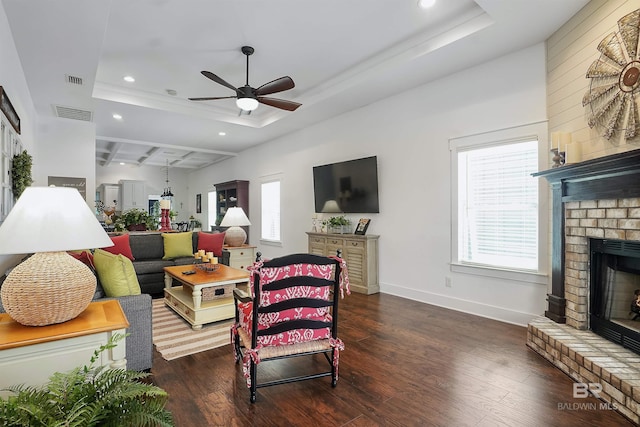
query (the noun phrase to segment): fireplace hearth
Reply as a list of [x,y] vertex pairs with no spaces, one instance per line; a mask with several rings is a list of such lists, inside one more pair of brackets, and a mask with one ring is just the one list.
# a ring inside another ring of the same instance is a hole
[[597,334],[611,341],[640,354],[640,308],[638,304],[640,296],[640,242],[608,239],[593,239],[589,241],[590,252],[589,321],[591,330]]
[[551,291],[548,295],[548,309],[544,316],[530,321],[527,332],[527,345],[578,382],[599,384],[603,390],[599,397],[616,408],[633,422],[640,425],[640,317],[636,319],[631,306],[636,291],[640,286],[640,150],[635,150],[540,172],[533,175],[546,178],[552,189],[552,242]]

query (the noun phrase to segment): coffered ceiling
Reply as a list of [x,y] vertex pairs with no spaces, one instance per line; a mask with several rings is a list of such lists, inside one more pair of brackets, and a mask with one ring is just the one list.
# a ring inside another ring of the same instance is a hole
[[[432,9],[419,9],[415,0],[179,0],[2,0],[30,91],[39,115],[94,122],[96,127],[96,162],[102,166],[117,162],[164,167],[168,161],[173,167],[198,168],[229,158],[246,149],[433,80],[545,40],[584,5],[588,0],[439,0]],[[256,48],[250,59],[249,85],[256,87],[282,76],[291,76],[296,88],[270,96],[303,104],[294,113],[263,105],[249,115],[238,110],[233,99],[202,102],[188,101],[190,97],[234,96],[231,90],[199,74],[207,69],[238,88],[245,84],[246,61],[240,49],[244,44]],[[135,82],[125,82],[124,76],[134,76]]]

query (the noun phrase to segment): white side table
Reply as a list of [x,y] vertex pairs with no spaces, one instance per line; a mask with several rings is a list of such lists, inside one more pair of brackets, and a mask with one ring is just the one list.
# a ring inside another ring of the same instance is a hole
[[[0,314],[0,389],[19,384],[38,386],[46,383],[51,375],[56,372],[66,372],[80,366],[88,365],[95,350],[107,343],[115,333],[125,334],[129,324],[118,300],[92,302],[85,311],[76,318],[60,324],[39,327],[25,326],[16,322],[6,313]],[[112,349],[102,352],[96,366],[108,365],[112,368],[126,368],[126,347],[124,338]],[[7,396],[9,392],[1,391],[0,396]]]

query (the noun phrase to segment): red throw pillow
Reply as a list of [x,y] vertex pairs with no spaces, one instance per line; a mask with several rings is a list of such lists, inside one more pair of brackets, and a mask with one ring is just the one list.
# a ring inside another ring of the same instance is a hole
[[198,232],[198,250],[205,250],[205,252],[213,252],[214,256],[218,257],[222,257],[222,250],[224,242],[225,234],[224,232],[218,233],[214,233]]
[[96,269],[95,268],[93,261],[93,255],[88,251],[82,251],[80,252],[68,252],[71,256],[87,265],[88,266],[92,269]]
[[116,255],[121,254],[126,257],[133,261],[134,259],[131,249],[129,239],[129,234],[124,234],[117,236],[112,236],[110,237],[114,244],[114,246],[107,247],[101,248],[104,250],[111,253]]

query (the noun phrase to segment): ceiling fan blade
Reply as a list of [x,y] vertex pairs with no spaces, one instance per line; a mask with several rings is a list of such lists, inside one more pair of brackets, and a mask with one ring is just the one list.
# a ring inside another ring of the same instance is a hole
[[232,85],[216,75],[208,71],[201,71],[202,75],[203,75],[208,78],[219,84],[227,87],[235,91],[238,89]]
[[194,101],[199,101],[218,100],[223,99],[238,98],[235,96],[228,96],[226,97],[206,97],[192,98],[188,98],[189,100]]
[[277,108],[289,111],[294,111],[303,104],[296,103],[296,102],[279,99],[274,98],[262,97],[257,97],[257,99],[260,103],[268,105]]
[[282,77],[267,83],[261,86],[256,89],[256,95],[261,96],[275,93],[285,91],[291,89],[295,87],[293,80],[288,76]]

